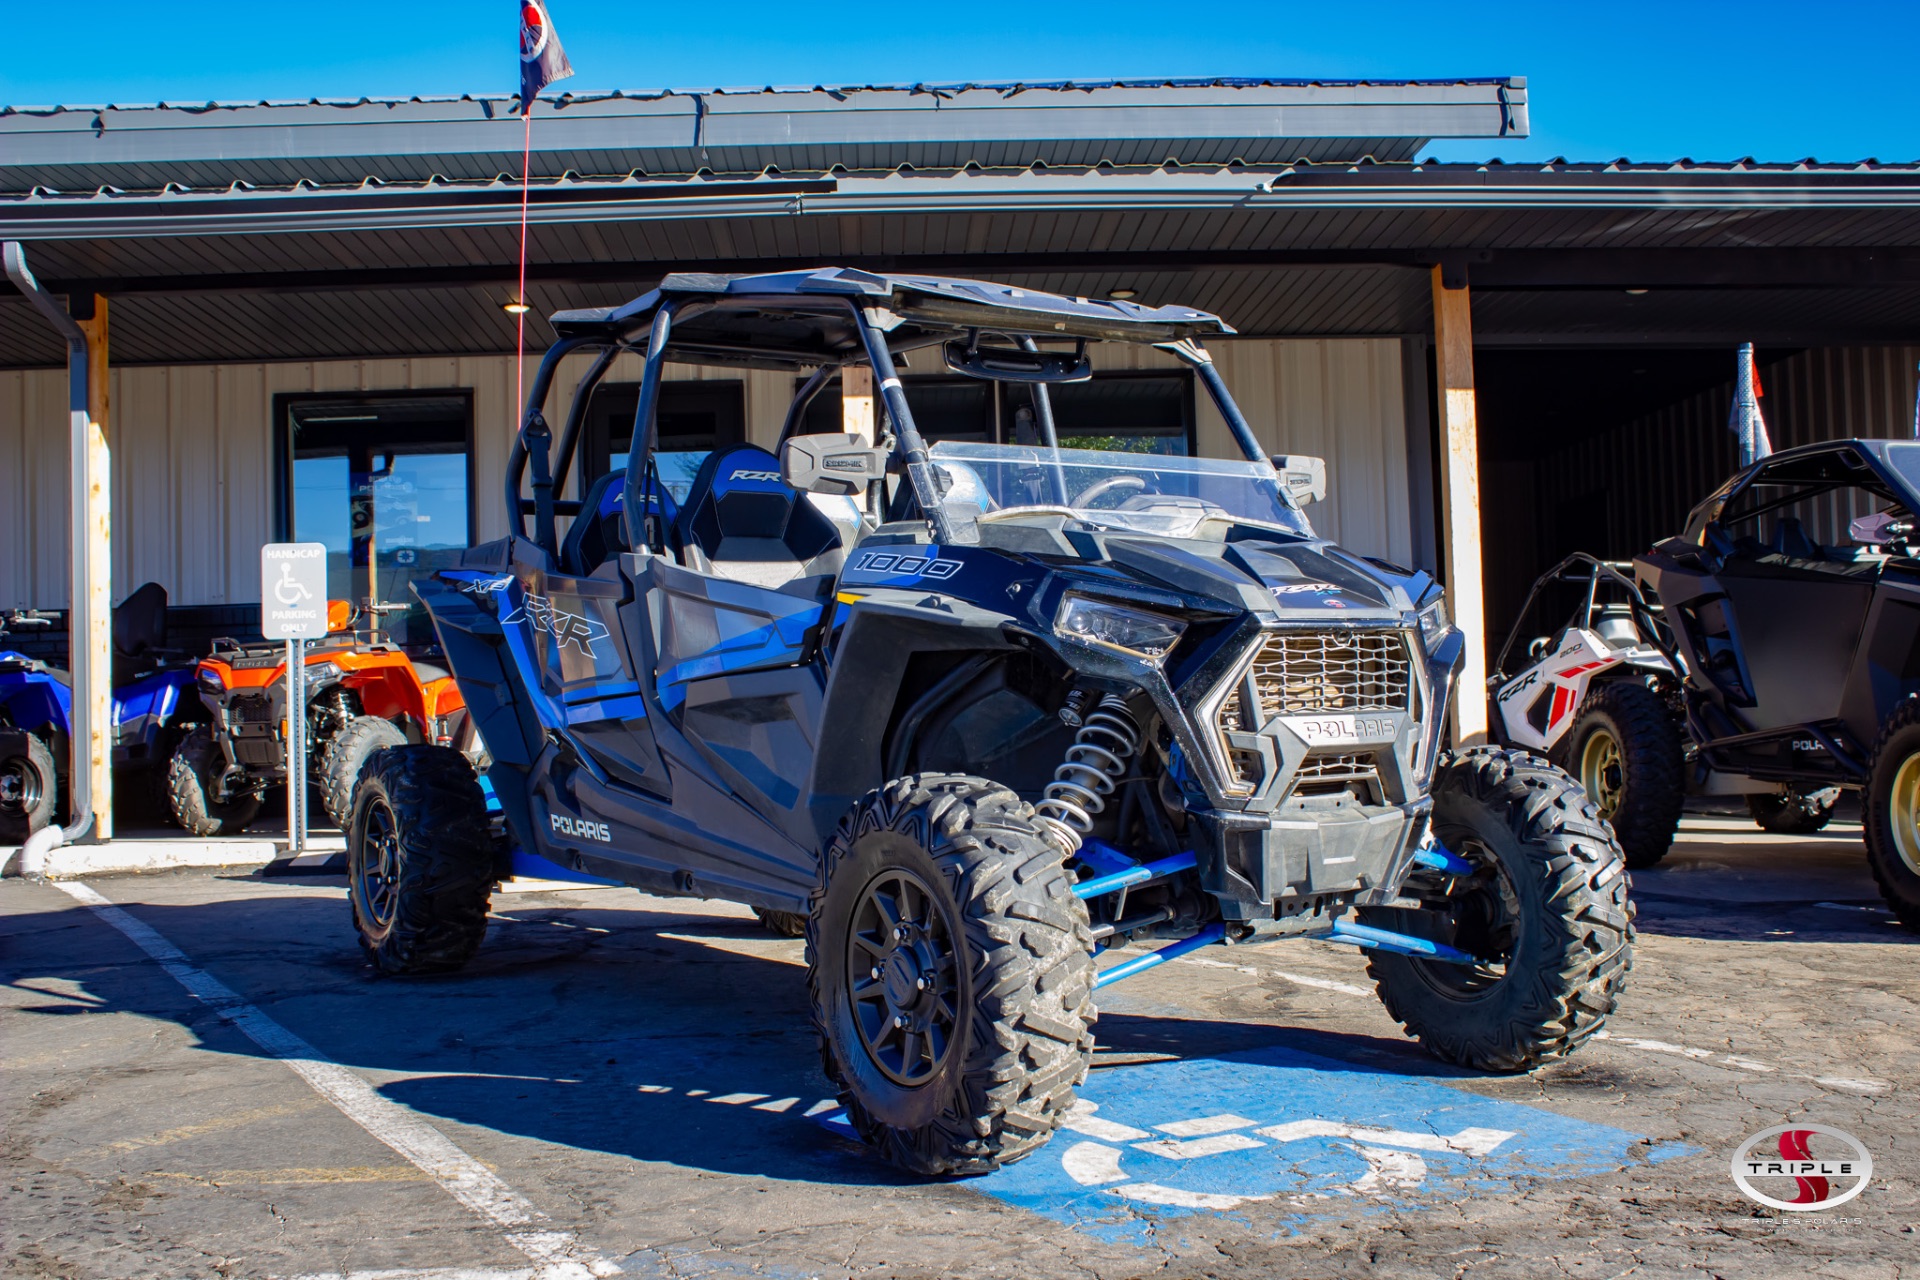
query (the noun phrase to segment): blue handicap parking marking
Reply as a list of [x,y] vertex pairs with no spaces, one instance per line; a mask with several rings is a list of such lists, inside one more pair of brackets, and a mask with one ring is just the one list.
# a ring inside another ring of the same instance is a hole
[[1160,1222],[1194,1215],[1279,1208],[1283,1218],[1347,1214],[1372,1208],[1409,1208],[1507,1192],[1520,1181],[1598,1173],[1634,1163],[1641,1135],[1522,1104],[1484,1098],[1438,1079],[1392,1074],[1284,1048],[1267,1048],[1206,1058],[1094,1072],[1067,1124],[1037,1155],[968,1185],[1007,1202],[1114,1242],[1145,1243]]

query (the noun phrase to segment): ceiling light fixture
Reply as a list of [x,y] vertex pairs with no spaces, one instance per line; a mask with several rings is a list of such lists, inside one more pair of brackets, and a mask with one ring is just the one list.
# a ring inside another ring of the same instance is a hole
[[503,310],[507,313],[513,315],[520,315],[529,311],[530,307],[523,302],[515,301],[510,301],[503,304]]
[[1110,297],[1117,300],[1130,300],[1136,296],[1136,291],[1130,288],[1117,288],[1110,291]]
[[1629,288],[1624,291],[1631,296],[1640,296],[1648,293],[1648,289],[1644,288]]

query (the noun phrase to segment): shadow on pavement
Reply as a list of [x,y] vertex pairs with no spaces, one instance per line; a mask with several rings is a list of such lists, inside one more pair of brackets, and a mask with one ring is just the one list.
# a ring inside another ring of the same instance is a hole
[[[807,1118],[829,1095],[808,1017],[800,942],[772,938],[749,919],[674,914],[646,907],[538,903],[506,895],[480,955],[464,973],[424,979],[377,978],[361,958],[341,900],[257,883],[257,895],[195,904],[126,902],[125,909],[276,1020],[337,1061],[369,1073],[382,1093],[426,1115],[578,1149],[694,1169],[832,1184],[887,1186],[913,1182]],[[0,914],[0,978],[16,990],[59,996],[25,1011],[60,1018],[116,1011],[176,1020],[215,1053],[259,1057],[257,1048],[82,906],[22,911]],[[1313,1054],[1335,1072],[1472,1079],[1429,1058],[1410,1042],[1206,1018],[1197,1008],[1191,1018],[1113,1012],[1099,1023],[1099,1049],[1111,1057],[1195,1061],[1273,1049]],[[1108,1083],[1131,1068],[1117,1064],[1095,1070]]]

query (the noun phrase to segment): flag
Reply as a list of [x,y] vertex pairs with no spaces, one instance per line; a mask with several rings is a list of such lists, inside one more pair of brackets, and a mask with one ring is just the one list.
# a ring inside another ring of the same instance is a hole
[[529,111],[531,103],[543,88],[556,81],[571,77],[574,73],[542,0],[515,0],[520,14],[519,42],[521,66],[520,104],[523,115]]
[[1735,393],[1728,424],[1729,428],[1740,440],[1740,463],[1743,467],[1770,455],[1772,451],[1766,427],[1759,406],[1760,384],[1754,361],[1754,344],[1746,343],[1740,346],[1737,353]]

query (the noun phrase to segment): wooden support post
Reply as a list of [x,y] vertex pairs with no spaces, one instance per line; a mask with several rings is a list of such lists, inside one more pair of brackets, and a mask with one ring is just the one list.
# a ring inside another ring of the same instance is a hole
[[87,754],[95,824],[91,835],[102,841],[113,837],[113,789],[112,752],[115,733],[112,699],[112,580],[108,298],[94,295],[89,308],[80,296],[69,303],[77,311],[91,310],[91,315],[74,317],[88,339],[88,429],[84,460],[85,485],[74,485],[74,494],[85,503],[84,521],[74,526],[88,530],[85,545],[72,548],[72,555],[85,558],[89,623],[86,636],[70,635],[70,644],[87,646],[86,689],[74,688],[73,697],[86,699],[89,705]]
[[841,388],[843,419],[842,428],[843,433],[860,434],[871,444],[875,437],[874,387],[872,369],[864,365],[847,365],[841,369]]
[[1432,280],[1442,453],[1442,532],[1448,608],[1452,619],[1465,636],[1465,661],[1452,703],[1453,740],[1457,747],[1487,741],[1487,665],[1476,410],[1470,292],[1463,274],[1449,282],[1450,269],[1435,265]]

